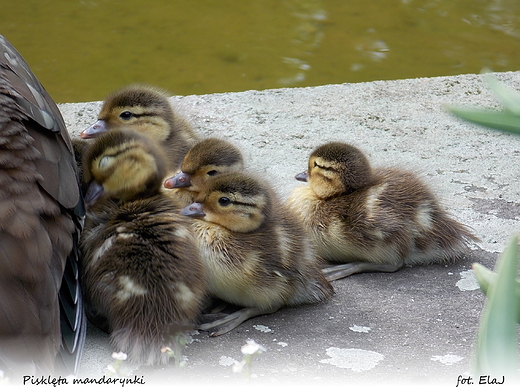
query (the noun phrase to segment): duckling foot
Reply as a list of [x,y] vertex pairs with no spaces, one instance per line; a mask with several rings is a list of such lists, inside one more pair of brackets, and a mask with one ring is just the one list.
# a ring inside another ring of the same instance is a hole
[[211,323],[224,318],[229,315],[229,313],[215,312],[217,313],[210,312],[212,313],[201,313],[200,318],[201,324],[206,324]]
[[229,305],[227,302],[223,301],[219,302],[209,308],[208,312],[211,313],[220,313],[224,311]]
[[402,264],[378,264],[363,262],[352,262],[354,263],[349,263],[337,265],[329,267],[323,268],[322,271],[329,282],[344,278],[353,274],[367,272],[394,272],[402,268]]
[[269,309],[261,309],[252,307],[250,308],[244,308],[227,315],[223,318],[197,326],[199,330],[208,331],[211,337],[214,337],[222,335],[232,330],[250,318],[262,315],[269,314],[276,312],[279,308]]

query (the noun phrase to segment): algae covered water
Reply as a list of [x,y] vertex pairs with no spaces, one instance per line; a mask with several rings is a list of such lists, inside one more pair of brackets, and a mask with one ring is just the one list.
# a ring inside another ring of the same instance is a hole
[[519,70],[520,63],[520,2],[512,0],[366,0],[359,2],[344,0],[151,0],[26,0],[20,1],[0,0],[0,32],[16,46],[54,99],[59,102],[72,102],[102,100],[107,93],[128,83],[143,82],[161,86],[174,94],[183,95],[241,91],[252,89],[311,86],[327,84],[475,73],[486,67],[496,71]]

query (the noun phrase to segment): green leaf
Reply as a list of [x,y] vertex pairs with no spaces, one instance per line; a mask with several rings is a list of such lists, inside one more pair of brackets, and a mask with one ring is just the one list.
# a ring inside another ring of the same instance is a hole
[[477,109],[457,107],[449,107],[449,110],[455,115],[463,119],[479,125],[504,131],[512,133],[520,134],[520,117],[510,112],[502,111],[481,110]]
[[520,307],[520,303],[515,293],[516,285],[516,278],[518,267],[518,237],[514,236],[509,245],[499,258],[495,268],[497,275],[496,280],[488,285],[488,296],[481,319],[477,343],[475,368],[477,375],[490,375],[497,377],[506,376],[509,382],[516,380],[516,371],[518,367],[518,350],[516,321]]
[[480,264],[475,263],[471,266],[476,277],[481,289],[485,295],[488,295],[489,286],[496,282],[497,274]]
[[[491,285],[495,284],[498,277],[498,275],[484,266],[475,262],[472,266],[473,270],[481,289],[485,295],[488,295],[488,292]],[[515,288],[514,294],[516,295],[516,299],[520,302],[520,279],[516,279]],[[517,314],[517,321],[520,325],[520,310],[518,310]]]
[[490,75],[485,75],[484,77],[490,89],[494,92],[495,96],[499,99],[506,109],[506,110],[515,115],[520,115],[520,95],[517,91],[512,89],[504,84],[500,82],[494,77]]

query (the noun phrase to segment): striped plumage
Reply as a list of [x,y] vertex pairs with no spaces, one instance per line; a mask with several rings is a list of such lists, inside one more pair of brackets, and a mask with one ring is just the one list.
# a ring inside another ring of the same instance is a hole
[[195,218],[193,228],[206,270],[209,293],[213,296],[244,308],[220,320],[199,326],[203,330],[209,330],[212,335],[220,335],[229,331],[251,317],[274,312],[283,306],[322,302],[333,296],[333,290],[320,271],[316,258],[303,228],[297,220],[279,201],[269,186],[253,176],[242,172],[228,172],[213,177],[197,197],[194,203],[184,208],[182,213]]
[[332,142],[316,148],[310,155],[307,172],[297,175],[297,179],[308,182],[307,186],[297,187],[289,197],[288,204],[301,218],[308,229],[318,254],[324,259],[333,263],[346,263],[325,270],[330,280],[347,276],[353,273],[374,271],[393,272],[406,265],[415,265],[452,262],[461,257],[468,248],[466,243],[476,239],[465,226],[451,218],[440,205],[433,193],[415,174],[393,168],[371,168],[368,160],[358,148],[341,142]]
[[94,138],[107,131],[118,129],[129,129],[147,135],[166,149],[169,171],[176,171],[179,167],[183,157],[192,145],[197,141],[198,137],[187,120],[181,116],[171,105],[165,92],[155,87],[137,84],[133,84],[116,91],[108,95],[102,105],[97,121],[81,133],[81,138],[85,139]]
[[169,342],[162,337],[170,325],[194,325],[198,318],[205,293],[204,271],[195,242],[189,228],[191,220],[179,215],[179,206],[170,198],[160,193],[166,169],[165,158],[160,148],[148,138],[129,130],[113,130],[95,139],[85,152],[83,163],[89,185],[86,196],[89,207],[81,243],[82,255],[82,277],[89,319],[99,327],[110,333],[110,340],[116,350],[128,353],[131,361],[146,365],[168,363],[169,356],[160,350]]
[[206,138],[193,145],[184,157],[179,171],[173,176],[165,180],[164,186],[174,191],[165,191],[176,198],[185,206],[193,202],[195,198],[211,177],[226,172],[242,170],[244,166],[242,154],[238,148],[230,142],[217,138]]

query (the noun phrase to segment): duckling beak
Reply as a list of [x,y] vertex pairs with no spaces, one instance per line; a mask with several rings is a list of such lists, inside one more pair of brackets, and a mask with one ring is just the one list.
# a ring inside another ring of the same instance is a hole
[[95,182],[92,182],[87,189],[86,193],[84,197],[84,200],[87,207],[90,207],[95,204],[98,199],[103,195],[104,191],[103,186]]
[[192,203],[181,210],[180,214],[186,216],[188,216],[194,218],[201,218],[205,216],[206,215],[203,211],[202,204],[200,203]]
[[183,188],[191,186],[191,179],[190,175],[181,171],[176,174],[172,177],[167,179],[164,183],[164,187],[167,188],[171,189],[176,188]]
[[94,138],[107,131],[106,122],[103,120],[97,120],[96,122],[86,129],[81,132],[80,137],[83,139],[89,139]]
[[295,179],[299,181],[306,182],[308,181],[308,171],[305,171],[300,173],[295,176]]

